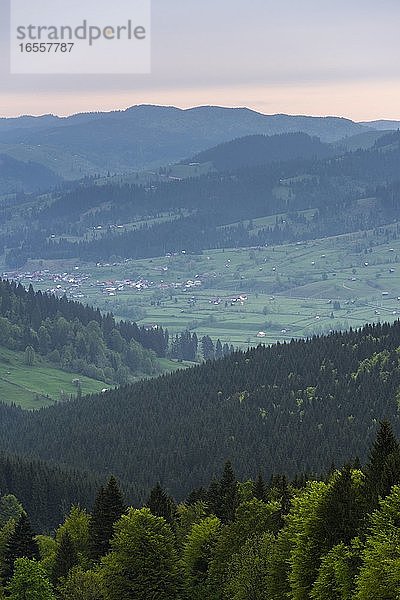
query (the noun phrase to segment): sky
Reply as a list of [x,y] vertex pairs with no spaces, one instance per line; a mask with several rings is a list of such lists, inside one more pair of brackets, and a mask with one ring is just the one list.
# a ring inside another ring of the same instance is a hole
[[[134,75],[9,75],[9,2],[14,0],[0,0],[0,116],[52,113],[62,115],[85,111],[122,109],[135,104],[161,104],[188,107],[200,105],[246,106],[267,114],[277,113],[344,116],[355,120],[400,119],[400,39],[398,33],[400,18],[400,0],[299,0],[249,0],[152,0],[152,68],[150,74]],[[135,0],[113,0],[113,4],[125,9],[128,16]]]

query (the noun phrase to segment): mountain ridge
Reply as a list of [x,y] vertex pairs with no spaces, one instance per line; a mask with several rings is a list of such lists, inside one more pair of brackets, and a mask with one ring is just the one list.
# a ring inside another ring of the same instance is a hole
[[[43,115],[38,117],[24,116],[13,118],[0,118],[0,150],[20,160],[27,155],[35,162],[47,161],[58,175],[64,176],[66,163],[72,171],[69,177],[78,179],[88,173],[90,163],[90,174],[111,171],[118,172],[160,166],[180,160],[219,144],[245,135],[258,134],[270,135],[301,132],[320,137],[322,142],[332,142],[365,131],[366,127],[346,118],[330,116],[326,117],[298,116],[280,114],[266,115],[247,108],[235,108],[212,106],[202,106],[185,109],[154,105],[136,105],[121,111],[79,113],[65,117]],[[64,159],[52,164],[51,154],[59,155],[61,150]],[[49,157],[42,158],[43,148],[47,148]]]

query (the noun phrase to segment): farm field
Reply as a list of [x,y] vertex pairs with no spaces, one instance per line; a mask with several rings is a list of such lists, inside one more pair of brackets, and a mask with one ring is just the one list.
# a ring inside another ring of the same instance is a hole
[[5,275],[21,280],[26,285],[32,283],[36,289],[50,290],[113,312],[119,318],[129,318],[147,326],[161,325],[173,333],[189,328],[200,337],[206,334],[238,347],[288,340],[294,337],[304,337],[337,329],[360,326],[365,323],[397,319],[400,312],[400,242],[394,225],[383,229],[272,247],[204,251],[202,255],[183,254],[111,264],[89,264],[53,262],[30,263],[28,271]]
[[16,404],[25,409],[39,409],[71,396],[77,396],[77,387],[72,381],[79,379],[83,395],[98,392],[108,386],[103,382],[94,380],[81,375],[65,372],[54,367],[37,357],[34,365],[30,367],[26,365],[23,353],[13,351],[0,347],[0,401],[9,404]]

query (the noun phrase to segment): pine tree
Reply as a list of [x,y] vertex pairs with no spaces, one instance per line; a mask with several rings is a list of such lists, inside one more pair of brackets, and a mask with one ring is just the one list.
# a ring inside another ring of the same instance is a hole
[[357,533],[360,522],[363,515],[362,504],[362,500],[363,488],[354,482],[351,467],[347,465],[334,477],[327,495],[320,508],[319,516],[320,522],[316,529],[319,529],[320,541],[321,547],[329,550],[338,544],[342,542],[347,545]]
[[113,526],[120,518],[125,511],[124,499],[117,482],[115,478],[111,476],[105,488],[102,486],[99,490],[96,498],[91,520],[89,526],[89,541],[91,557],[96,560],[105,555],[110,550],[110,540],[113,534]]
[[71,569],[78,563],[77,553],[73,543],[71,537],[67,531],[62,533],[60,541],[57,548],[53,570],[53,583],[57,584],[60,579],[66,577]]
[[168,523],[172,523],[174,519],[176,506],[174,501],[165,491],[158,483],[151,491],[148,499],[146,505],[150,510],[152,514],[156,516],[165,518]]
[[267,489],[264,481],[261,474],[259,473],[257,478],[254,484],[254,496],[255,498],[264,502],[267,502]]
[[371,510],[377,507],[379,497],[386,498],[394,484],[400,483],[400,447],[398,442],[388,421],[382,421],[370,453],[369,462],[366,469],[366,476],[368,507]]
[[222,476],[219,481],[214,481],[210,484],[207,501],[211,512],[217,516],[221,521],[223,523],[228,523],[234,520],[235,516],[235,512],[239,504],[238,484],[230,461],[226,461]]
[[[287,479],[284,475],[281,481],[280,493],[281,495],[281,516],[287,515],[289,512],[291,504],[291,495]],[[283,519],[282,521],[281,520],[283,526]]]
[[223,356],[223,352],[222,345],[220,339],[218,339],[215,346],[215,358],[218,359],[222,358]]
[[214,345],[210,337],[208,335],[203,337],[201,341],[203,358],[206,360],[210,360],[214,359],[214,351],[215,353]]
[[17,558],[35,559],[39,560],[39,549],[36,541],[27,515],[23,513],[18,521],[12,534],[8,542],[5,555],[3,578],[7,581],[12,577],[14,570],[14,564]]
[[191,491],[187,497],[187,498],[185,502],[186,505],[191,505],[196,503],[200,501],[206,503],[207,501],[207,491],[205,488],[201,487],[200,488],[196,488]]

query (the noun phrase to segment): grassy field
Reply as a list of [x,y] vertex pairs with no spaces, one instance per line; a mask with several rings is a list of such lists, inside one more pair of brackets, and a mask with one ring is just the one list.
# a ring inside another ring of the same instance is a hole
[[[396,320],[400,310],[400,241],[393,226],[389,236],[383,231],[358,233],[312,241],[265,248],[218,250],[208,251],[196,256],[184,254],[100,266],[76,264],[75,273],[86,274],[88,278],[73,289],[65,277],[57,291],[112,312],[118,317],[136,320],[143,325],[158,324],[168,328],[173,333],[189,328],[200,337],[205,334],[238,347],[291,339],[381,320]],[[53,262],[41,266],[51,270],[50,274],[41,273],[33,283],[36,288],[55,290],[54,273],[67,271],[72,265]],[[25,285],[31,280],[21,273],[21,279]],[[142,286],[132,286],[139,281],[143,282]]]
[[98,392],[108,386],[103,382],[97,381],[78,374],[64,372],[37,358],[34,366],[28,367],[25,363],[24,354],[6,349],[0,347],[0,401],[10,404],[14,403],[26,409],[36,409],[50,405],[66,396],[77,396],[77,387],[72,381],[79,378],[83,395]]
[[105,177],[100,177],[96,182],[97,185],[114,184],[120,185],[124,184],[147,185],[168,180],[181,179],[186,179],[192,177],[198,177],[209,173],[213,170],[212,163],[195,163],[191,164],[173,164],[163,169],[156,167],[152,170],[139,170],[126,173],[112,175]]

